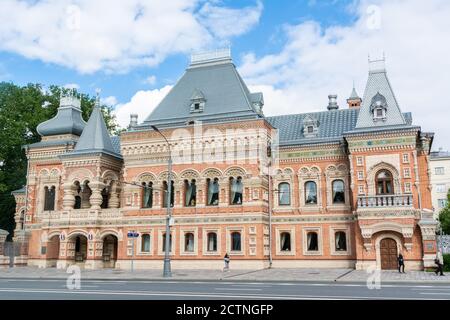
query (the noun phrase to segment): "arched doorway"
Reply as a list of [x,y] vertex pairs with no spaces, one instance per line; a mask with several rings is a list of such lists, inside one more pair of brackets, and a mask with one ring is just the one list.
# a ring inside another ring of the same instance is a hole
[[388,270],[397,269],[397,260],[398,252],[397,243],[394,239],[390,238],[385,238],[381,240],[380,245],[380,249],[381,269],[384,270]]
[[76,263],[84,263],[87,257],[87,239],[85,236],[81,235],[77,235],[74,240],[75,242],[75,254],[74,258]]
[[57,261],[59,257],[60,243],[60,236],[58,235],[54,235],[56,236],[51,237],[47,243],[46,256],[47,263],[47,267],[56,267]]
[[115,268],[115,263],[117,259],[118,245],[118,240],[116,236],[112,235],[108,235],[103,238],[103,252],[102,256],[103,260],[103,264],[105,268]]

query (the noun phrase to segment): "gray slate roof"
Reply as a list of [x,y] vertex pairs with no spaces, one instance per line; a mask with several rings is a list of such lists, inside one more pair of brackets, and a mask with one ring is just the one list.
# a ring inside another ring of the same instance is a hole
[[[359,109],[338,109],[338,110],[298,114],[267,117],[266,118],[271,125],[279,130],[279,140],[280,145],[284,145],[305,144],[310,143],[342,140],[344,132],[354,129],[357,120]],[[319,121],[319,128],[317,137],[310,138],[306,138],[303,133],[303,120],[308,116]]]
[[57,115],[53,118],[46,121],[42,123],[37,126],[37,132],[42,136],[47,136],[65,134],[74,134],[80,136],[86,124],[82,117],[82,113],[80,107],[78,98],[73,97],[65,97],[61,99],[60,106],[58,109]]
[[[238,118],[243,119],[251,119],[262,117],[254,108],[252,104],[252,100],[262,100],[262,95],[252,96],[250,92],[240,76],[231,60],[222,61],[222,62],[199,64],[191,65],[176,84],[166,96],[147,118],[143,123],[133,128],[136,129],[146,129],[153,125],[160,127],[173,127],[185,125],[188,120],[198,120],[206,122],[211,121],[225,121]],[[190,113],[190,106],[192,102],[191,98],[198,90],[202,93],[206,101],[204,111],[199,113]]]
[[[391,86],[386,73],[386,69],[380,69],[378,70],[370,71],[364,95],[362,104],[356,126],[357,129],[385,126],[402,125],[408,125],[400,109]],[[378,93],[385,97],[387,105],[386,117],[386,121],[380,121],[374,122],[371,110],[371,105],[373,97],[378,94]]]
[[111,138],[108,132],[100,107],[96,104],[86,126],[83,131],[81,136],[76,145],[74,151],[66,155],[75,155],[93,153],[103,153],[111,155],[116,157],[121,158],[120,153],[116,151],[117,149],[117,141],[116,144],[116,149],[114,146]]

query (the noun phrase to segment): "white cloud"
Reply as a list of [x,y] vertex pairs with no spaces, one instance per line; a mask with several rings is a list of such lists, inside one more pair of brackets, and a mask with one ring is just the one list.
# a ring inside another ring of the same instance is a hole
[[289,25],[284,28],[288,41],[278,53],[259,57],[252,53],[245,54],[240,72],[252,89],[259,89],[264,92],[265,106],[265,114],[270,115],[325,110],[328,102],[328,94],[336,92],[341,109],[346,107],[346,99],[351,91],[352,81],[355,81],[358,93],[362,98],[368,72],[367,56],[369,52],[373,58],[379,57],[386,51],[388,75],[403,112],[412,111],[414,123],[422,126],[423,131],[432,131],[436,132],[434,148],[441,146],[450,150],[450,129],[448,122],[450,111],[446,104],[450,78],[450,60],[448,56],[450,45],[448,38],[450,31],[450,2],[445,0],[397,0],[359,1],[351,9],[357,17],[355,23],[349,26],[333,26],[323,29],[317,22],[308,21],[295,25]]
[[75,83],[69,83],[67,84],[66,85],[65,83],[64,88],[69,89],[75,89],[77,90],[81,87],[77,84]]
[[262,2],[258,1],[256,7],[246,7],[241,9],[237,9],[215,6],[208,3],[204,4],[199,12],[199,16],[202,23],[205,26],[216,36],[221,39],[227,38],[231,36],[236,36],[244,33],[250,30],[259,21],[263,8]]
[[146,84],[150,85],[151,86],[155,84],[157,79],[156,76],[152,75],[150,76],[146,78],[145,78],[143,82]]
[[118,101],[116,97],[114,96],[107,96],[109,97],[101,98],[100,100],[102,105],[103,104],[109,106],[116,106],[118,103]]
[[118,104],[115,109],[115,114],[119,125],[124,128],[128,126],[130,118],[130,114],[138,114],[138,122],[140,123],[144,121],[145,119],[168,93],[172,87],[170,84],[160,89],[158,89],[143,91],[139,91],[132,97],[130,101],[124,104]]
[[[24,1],[12,0],[0,0],[0,50],[16,53],[30,59],[37,59],[75,69],[82,73],[91,73],[101,70],[108,72],[124,72],[139,65],[156,66],[169,55],[175,53],[186,53],[213,45],[219,38],[235,36],[247,31],[258,22],[261,10],[260,3],[253,7],[233,10],[208,3],[204,4],[205,0],[95,0],[79,0],[75,2],[70,0]],[[233,31],[219,32],[224,25],[233,26]],[[236,17],[246,15],[235,29]],[[203,13],[198,16],[199,8]],[[211,16],[217,18],[217,27],[215,20]],[[217,14],[225,14],[219,18]]]

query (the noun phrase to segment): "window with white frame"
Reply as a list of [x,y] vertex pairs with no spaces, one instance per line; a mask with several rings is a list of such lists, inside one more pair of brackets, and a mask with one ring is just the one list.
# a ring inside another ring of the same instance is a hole
[[335,250],[338,251],[347,251],[347,237],[345,232],[343,231],[337,231],[335,234]]
[[207,251],[210,252],[216,252],[217,250],[217,233],[215,232],[208,232],[207,237]]
[[344,204],[345,202],[345,186],[343,180],[339,180],[334,180],[332,184],[332,198],[333,204]]
[[435,174],[438,175],[443,175],[445,174],[445,170],[444,167],[436,167],[435,170]]
[[405,178],[411,178],[410,168],[405,168],[403,169],[404,177]]
[[[165,232],[162,236],[162,251],[165,252],[166,248],[166,234]],[[172,252],[172,234],[170,234],[169,237],[169,252]]]
[[405,193],[411,193],[411,183],[407,182],[406,182],[404,186],[404,189]]
[[280,235],[280,251],[289,252],[291,251],[291,234],[288,232],[282,232]]
[[362,185],[358,185],[358,194],[363,195],[365,194],[364,186]]
[[291,204],[290,189],[290,184],[286,182],[283,182],[278,185],[278,193],[279,197],[278,198],[280,207],[281,206],[286,206]]
[[441,193],[447,192],[446,187],[446,185],[444,184],[437,184],[436,187],[436,192]]
[[409,163],[409,154],[408,153],[404,153],[403,156],[403,163]]
[[357,159],[357,166],[363,166],[363,157],[359,156],[355,159]]
[[184,251],[187,252],[194,252],[194,234],[190,232],[189,233],[185,233],[185,238]]
[[364,180],[364,175],[363,171],[359,171],[358,170],[357,175],[358,180]]
[[241,233],[239,232],[232,232],[231,235],[230,239],[231,243],[230,242],[231,251],[240,251],[242,250],[241,241]]
[[151,244],[151,239],[150,234],[142,234],[141,239],[141,252],[145,253],[149,253],[150,252]]
[[313,181],[309,181],[305,183],[305,203],[308,204],[317,204],[317,184]]
[[447,200],[445,199],[438,199],[438,206],[439,208],[443,208],[447,206]]
[[307,233],[307,251],[313,252],[317,252],[319,249],[318,237],[318,233],[316,232],[311,231]]

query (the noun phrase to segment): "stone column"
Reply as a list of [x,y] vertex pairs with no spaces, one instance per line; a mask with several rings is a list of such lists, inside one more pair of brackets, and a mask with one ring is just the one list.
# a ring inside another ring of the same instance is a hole
[[109,203],[108,207],[111,208],[119,208],[120,204],[120,197],[119,199],[120,190],[117,188],[113,188],[110,195]]
[[91,209],[96,210],[97,210],[101,209],[101,205],[103,201],[102,192],[102,191],[105,186],[105,184],[101,182],[92,182],[90,185],[92,192],[92,193],[89,199],[91,205]]
[[63,200],[63,210],[67,210],[66,211],[73,209],[75,204],[75,194],[74,185],[71,183],[64,183],[63,186],[64,193]]

